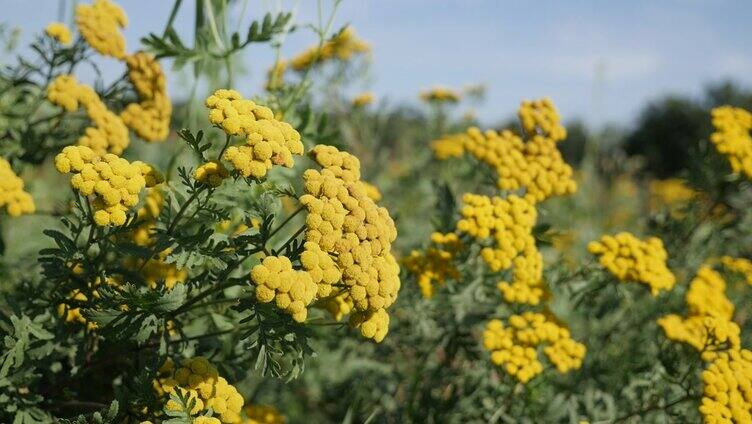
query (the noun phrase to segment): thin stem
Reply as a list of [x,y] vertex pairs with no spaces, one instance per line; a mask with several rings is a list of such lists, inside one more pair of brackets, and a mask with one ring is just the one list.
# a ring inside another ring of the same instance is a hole
[[304,209],[304,206],[301,206],[297,209],[289,216],[277,227],[273,230],[270,233],[268,238],[270,239],[286,225],[293,218]]
[[[219,154],[217,158],[217,161],[221,160],[222,157],[225,151],[228,147],[230,143],[231,139],[231,135],[229,134],[227,134],[225,143]],[[232,84],[228,85],[231,86],[231,85]]]
[[163,37],[166,36],[174,21],[176,17],[178,11],[182,3],[182,0],[175,0],[174,4],[163,32]]

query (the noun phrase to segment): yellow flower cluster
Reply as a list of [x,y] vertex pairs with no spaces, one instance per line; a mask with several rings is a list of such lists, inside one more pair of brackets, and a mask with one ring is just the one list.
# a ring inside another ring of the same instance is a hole
[[672,178],[661,180],[654,180],[649,183],[648,189],[650,196],[649,202],[651,210],[655,211],[666,207],[670,207],[685,204],[696,196],[696,191],[687,185],[685,181],[677,178]]
[[[167,263],[165,260],[170,251],[168,248],[147,262],[142,268],[141,273],[146,283],[152,288],[156,288],[161,281],[168,290],[173,288],[177,284],[181,284],[185,282],[188,276],[186,270],[179,268],[173,263]],[[141,265],[139,265],[136,269],[141,268]],[[139,260],[138,264],[143,263]]]
[[307,210],[305,237],[307,242],[317,245],[322,251],[334,256],[336,265],[342,274],[343,289],[355,312],[351,317],[351,324],[360,328],[362,336],[381,341],[386,333],[388,322],[388,315],[385,310],[395,302],[400,285],[399,267],[391,252],[391,243],[396,237],[396,228],[387,210],[379,206],[368,196],[366,188],[360,178],[360,164],[357,158],[330,146],[319,145],[312,149],[311,156],[323,169],[319,171],[312,169],[306,170],[303,176],[305,193],[300,200]]
[[271,91],[276,90],[280,88],[284,85],[284,74],[287,69],[287,63],[283,60],[278,60],[272,67],[268,69],[267,73],[267,77],[265,85],[266,90]]
[[313,46],[291,59],[288,65],[294,70],[299,72],[328,61],[337,60],[344,62],[350,60],[354,55],[368,53],[371,47],[365,42],[358,38],[353,28],[348,26],[321,46]]
[[498,286],[506,301],[516,303],[538,304],[547,292],[542,279],[543,259],[535,244],[535,240],[532,233],[537,217],[535,206],[526,199],[512,194],[506,198],[490,197],[468,193],[463,196],[462,218],[457,222],[457,230],[471,235],[479,239],[493,238],[495,244],[491,247],[484,247],[481,251],[481,256],[492,271],[502,271],[514,266],[512,283],[501,281]]
[[446,87],[437,86],[428,90],[421,92],[420,97],[423,101],[430,103],[456,103],[461,99],[461,94],[454,90]]
[[541,313],[527,312],[520,315],[512,315],[508,320],[508,328],[501,320],[495,319],[488,323],[483,335],[483,343],[485,348],[491,351],[491,361],[524,384],[543,371],[543,366],[538,357],[537,347],[547,343],[543,350],[549,360],[561,373],[565,373],[572,369],[576,369],[580,367],[586,352],[585,346],[571,339],[568,329],[560,326]]
[[[82,315],[80,306],[73,306],[63,303],[58,306],[58,315],[63,318],[64,321],[68,323],[79,323],[87,326],[88,330],[93,330],[98,327],[96,323],[88,320]],[[88,301],[88,297],[79,290],[75,290],[67,297],[75,304],[85,303]],[[97,292],[94,290],[94,297],[98,296]]]
[[533,203],[542,201],[554,195],[567,195],[576,191],[577,185],[573,178],[572,168],[564,161],[556,144],[566,137],[566,130],[560,123],[558,114],[548,99],[529,102],[524,102],[519,110],[520,121],[527,134],[527,141],[507,130],[500,133],[492,130],[482,132],[476,127],[468,129],[466,133],[451,135],[432,142],[435,156],[439,159],[458,157],[467,152],[478,160],[487,164],[496,170],[497,177],[497,186],[503,191],[515,191],[524,190],[526,198]]
[[285,424],[286,421],[284,416],[280,414],[278,410],[272,406],[266,405],[247,405],[244,409],[247,419],[242,424]]
[[366,106],[373,103],[375,99],[374,93],[369,92],[365,92],[355,96],[352,100],[352,107],[358,108]]
[[[82,305],[86,305],[90,298],[80,289],[75,289],[69,293],[67,302],[59,304],[57,310],[59,316],[67,323],[75,323],[85,325],[88,330],[94,330],[98,328],[97,322],[89,321],[81,312]],[[97,289],[100,285],[102,280],[97,277],[90,286],[90,291],[91,295],[94,299],[98,299],[100,295]],[[115,287],[119,286],[120,282],[113,278],[108,277],[105,281],[106,285]],[[75,275],[79,275],[83,274],[83,267],[79,264],[72,267],[71,272]]]
[[672,314],[660,318],[658,322],[668,339],[689,344],[700,352],[704,360],[709,361],[715,358],[718,352],[728,349],[733,350],[738,350],[740,346],[740,327],[732,321],[734,307],[725,294],[726,284],[720,274],[707,266],[702,266],[698,271],[696,276],[692,281],[686,296],[686,303],[688,307],[688,315],[684,317]]
[[153,244],[153,240],[152,233],[155,226],[165,200],[163,191],[158,185],[147,189],[143,204],[137,211],[137,219],[139,224],[130,235],[131,239],[136,245],[146,247]]
[[704,385],[704,393],[699,410],[703,417],[705,423],[752,423],[752,351],[741,349],[723,353],[713,360],[702,374],[702,378]]
[[712,110],[712,123],[715,129],[710,139],[720,153],[726,156],[734,173],[742,173],[752,180],[752,133],[752,113],[746,110],[729,106],[721,106]]
[[0,158],[0,208],[5,207],[7,212],[11,216],[16,217],[25,214],[29,214],[35,212],[35,204],[33,198],[28,192],[24,191],[24,181],[15,174],[9,162],[3,158]]
[[91,5],[81,4],[76,7],[75,17],[80,33],[90,46],[103,55],[121,59],[125,56],[125,39],[119,29],[128,25],[127,16],[120,6],[108,0],[95,0]]
[[316,284],[317,288],[316,297],[321,298],[328,297],[332,292],[332,285],[337,283],[342,277],[342,273],[337,267],[333,259],[315,243],[307,241],[304,245],[304,250],[301,255],[300,260],[302,267],[309,275],[314,284]]
[[98,95],[90,86],[79,83],[73,75],[60,75],[47,88],[47,97],[50,102],[59,106],[69,112],[73,112],[81,105],[85,108],[88,116],[92,122],[93,126],[86,128],[84,135],[79,138],[77,145],[90,147],[98,156],[109,152],[120,156],[130,142],[127,128],[119,116],[107,109],[106,105],[102,102]]
[[303,153],[303,146],[299,133],[287,123],[275,119],[273,112],[269,108],[255,104],[253,101],[245,99],[235,90],[219,89],[206,99],[206,105],[209,109],[209,121],[213,124],[219,126],[229,135],[242,135],[246,137],[246,145],[229,147],[224,154],[223,158],[231,163],[234,169],[245,177],[262,178],[273,165],[281,165],[289,168],[294,164],[292,155],[299,155]]
[[[233,424],[241,422],[240,414],[244,403],[244,399],[234,386],[230,385],[224,378],[219,376],[216,368],[204,357],[195,357],[182,362],[181,366],[177,368],[171,360],[166,361],[159,371],[159,377],[153,381],[155,392],[160,396],[168,397],[172,393],[176,392],[196,401],[191,414],[197,415],[210,409],[214,412],[220,423]],[[167,410],[181,410],[181,406],[171,399],[166,402]]]
[[523,101],[518,111],[518,115],[523,128],[528,135],[541,135],[551,139],[557,142],[565,139],[567,135],[565,127],[560,123],[560,116],[553,103],[549,97],[531,101]]
[[151,166],[139,161],[130,162],[113,154],[106,154],[101,157],[96,155],[92,149],[84,146],[67,146],[55,158],[56,169],[62,174],[73,173],[71,180],[71,186],[85,196],[93,196],[92,204],[96,224],[101,226],[114,225],[118,226],[126,223],[126,211],[138,204],[140,192],[147,186],[152,186],[161,182],[161,178]]
[[125,57],[129,78],[133,84],[136,91],[139,95],[139,102],[127,105],[120,115],[125,124],[134,130],[137,135],[143,139],[151,142],[164,141],[169,133],[169,128],[172,111],[172,105],[167,93],[165,76],[160,64],[152,55],[142,52],[138,52]]
[[322,307],[327,310],[336,321],[340,321],[352,312],[354,307],[354,303],[347,293],[343,293],[338,295],[332,296],[322,299]]
[[734,258],[729,256],[725,256],[721,258],[721,263],[729,270],[743,275],[745,279],[748,284],[752,285],[752,260],[744,258]]
[[634,281],[642,283],[649,287],[654,297],[662,290],[671,290],[676,282],[676,278],[666,265],[667,255],[661,240],[652,236],[643,242],[631,234],[624,231],[613,236],[605,235],[598,241],[593,241],[588,244],[588,250],[591,254],[599,255],[599,263],[618,279],[624,281]]
[[[264,304],[275,300],[277,307],[289,313],[296,322],[303,322],[307,317],[307,307],[316,297],[318,287],[308,272],[293,269],[290,259],[284,256],[267,256],[261,263],[253,267],[251,274],[251,278],[256,287],[256,299]],[[309,264],[313,261],[308,257]]]
[[45,33],[50,37],[56,40],[61,44],[66,46],[71,44],[72,40],[72,36],[70,31],[68,27],[64,24],[59,22],[54,22],[47,25],[45,29]]
[[424,298],[431,298],[435,290],[435,285],[443,285],[447,279],[460,279],[460,274],[454,262],[455,255],[464,248],[456,233],[444,233],[434,232],[431,236],[431,241],[434,246],[429,246],[424,252],[417,250],[413,250],[408,257],[402,261],[409,273],[417,275],[419,287]]
[[201,165],[195,170],[194,175],[195,180],[211,187],[219,187],[225,179],[229,177],[229,172],[220,161],[211,161]]

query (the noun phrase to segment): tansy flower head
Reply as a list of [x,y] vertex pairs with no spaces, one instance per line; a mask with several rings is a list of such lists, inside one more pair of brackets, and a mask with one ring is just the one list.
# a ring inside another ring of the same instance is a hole
[[256,299],[263,303],[274,301],[279,308],[289,313],[296,322],[303,322],[308,316],[307,306],[314,300],[318,289],[308,272],[293,269],[291,261],[286,256],[268,256],[258,265],[254,266],[251,272],[251,280],[256,286]]
[[524,100],[518,111],[519,118],[522,126],[528,135],[533,135],[538,134],[557,142],[566,139],[566,130],[560,121],[560,117],[551,99],[547,98],[537,100],[525,101]]
[[461,97],[460,93],[452,89],[445,87],[437,86],[424,91],[420,94],[420,98],[424,101],[430,103],[457,103]]
[[704,265],[698,271],[696,276],[692,281],[686,295],[688,313],[685,318],[674,314],[665,316],[659,319],[658,323],[662,328],[667,338],[689,344],[701,353],[702,358],[709,361],[716,357],[719,351],[739,349],[740,343],[740,327],[732,321],[734,306],[725,294],[726,284],[721,275],[708,266]]
[[498,319],[489,322],[483,334],[483,343],[485,348],[491,352],[491,361],[524,384],[543,371],[543,366],[538,357],[537,347],[545,343],[544,352],[560,373],[565,373],[573,369],[578,369],[581,365],[586,352],[585,346],[571,339],[569,331],[541,313],[526,312],[520,315],[512,315],[508,320],[508,326]]
[[727,106],[722,106],[711,110],[712,121],[715,131],[711,136],[710,140],[715,145],[717,150],[727,158],[734,173],[744,173],[748,179],[752,179],[752,126],[752,113],[744,109]]
[[78,140],[77,145],[89,147],[99,155],[103,155],[108,152],[118,155],[122,153],[129,143],[128,129],[118,115],[108,110],[95,91],[87,85],[78,83],[73,75],[61,75],[51,82],[47,90],[47,97],[50,102],[57,105],[70,112],[75,111],[81,104],[86,110],[87,114],[93,125],[85,129],[85,133]]
[[325,42],[321,48],[318,46],[311,47],[293,58],[289,63],[292,69],[299,72],[326,62],[334,60],[345,62],[349,60],[356,55],[370,52],[370,46],[366,43],[358,38],[353,28],[348,26],[331,39]]
[[358,326],[365,337],[380,341],[385,333],[388,320],[384,310],[394,303],[400,286],[399,268],[390,251],[392,242],[396,237],[396,228],[386,209],[380,207],[369,197],[363,184],[360,180],[360,164],[357,158],[330,146],[320,145],[311,150],[311,157],[323,168],[320,172],[311,168],[304,173],[304,194],[300,200],[307,210],[305,238],[308,242],[318,246],[322,251],[332,255],[337,268],[341,271],[346,302],[352,302],[354,311],[363,313],[351,319],[351,324]]
[[481,256],[492,271],[502,271],[513,267],[513,282],[501,281],[498,287],[506,301],[516,303],[538,304],[547,293],[542,277],[543,259],[535,244],[535,240],[532,233],[537,217],[535,206],[527,199],[512,194],[505,199],[465,193],[463,197],[462,217],[457,224],[457,230],[468,234],[480,240],[491,238],[494,242],[492,246],[481,249]]
[[729,270],[743,275],[746,281],[750,285],[752,285],[752,260],[744,258],[734,258],[729,256],[725,256],[721,258],[721,263]]
[[705,422],[710,423],[747,423],[752,422],[752,351],[741,349],[722,353],[710,363],[702,374],[702,378],[704,386],[703,396],[699,410]]
[[126,27],[128,22],[126,14],[120,6],[108,0],[95,0],[91,5],[81,4],[76,7],[76,21],[80,33],[91,47],[103,55],[121,59],[125,56],[125,39],[119,29]]
[[685,181],[677,178],[671,178],[669,179],[649,181],[648,189],[650,196],[650,210],[658,210],[664,207],[670,207],[683,204],[693,199],[697,193],[694,189],[687,185]]
[[287,123],[275,119],[273,112],[269,108],[255,104],[253,101],[243,99],[237,91],[220,89],[206,99],[206,105],[209,109],[209,118],[210,122],[222,128],[229,135],[240,135],[245,137],[245,144],[238,146],[230,146],[225,152],[223,158],[231,163],[232,167],[243,177],[263,178],[273,165],[281,165],[287,167],[293,167],[293,155],[299,155],[303,153],[303,145],[299,133]]
[[375,96],[370,92],[365,92],[360,94],[353,98],[352,103],[353,107],[360,108],[368,105],[374,102]]
[[[245,400],[235,387],[229,384],[224,378],[219,376],[217,370],[205,357],[195,357],[182,362],[180,367],[176,368],[172,365],[163,368],[154,383],[155,392],[165,397],[172,393],[177,391],[195,402],[191,415],[197,415],[206,412],[210,409],[214,412],[215,419],[221,424],[235,424],[241,422],[240,414]],[[166,404],[166,408],[170,410],[179,410],[180,406],[170,399]]]
[[[141,162],[131,162],[112,154],[106,154],[101,157],[95,154],[93,150],[84,146],[67,146],[55,159],[55,166],[60,173],[72,173],[71,186],[83,195],[92,199],[92,206],[94,210],[94,219],[97,225],[103,226],[112,225],[123,225],[126,221],[126,212],[138,204],[140,192],[148,185],[146,176],[154,172],[151,167]],[[149,181],[154,182],[159,180],[150,176]]]
[[282,60],[278,60],[267,72],[267,78],[265,88],[269,91],[277,90],[284,85],[284,73],[286,72],[288,65],[286,61]]
[[25,214],[29,214],[35,212],[35,204],[33,199],[29,193],[24,190],[24,183],[22,179],[15,174],[9,162],[0,157],[0,208],[4,207],[9,215],[15,217]]
[[272,406],[266,405],[247,405],[243,410],[248,418],[242,424],[284,424],[286,421],[284,416]]
[[66,46],[71,44],[72,40],[72,36],[70,31],[68,27],[64,24],[59,22],[54,22],[47,25],[45,29],[45,33],[50,37],[56,40],[61,44]]
[[560,123],[558,114],[549,100],[543,100],[523,103],[519,110],[520,120],[527,135],[526,141],[510,131],[506,130],[499,133],[491,130],[483,132],[476,128],[471,128],[464,133],[447,136],[433,142],[432,147],[437,158],[442,159],[461,156],[467,152],[478,160],[487,164],[496,171],[497,185],[501,190],[514,192],[523,191],[526,198],[532,202],[539,202],[555,195],[567,195],[577,190],[571,167],[564,161],[557,147],[556,143],[566,137],[566,131]]
[[222,163],[215,161],[210,161],[198,167],[194,173],[194,177],[197,181],[205,184],[211,187],[219,187],[224,180],[229,177],[229,173]]
[[624,281],[634,281],[642,283],[649,287],[654,297],[662,290],[671,290],[676,282],[675,275],[666,267],[667,254],[660,239],[653,237],[649,238],[645,241],[640,240],[630,233],[623,232],[613,236],[605,235],[598,241],[591,242],[588,246],[588,251],[595,255],[599,255],[599,263],[618,279]]
[[436,232],[431,235],[432,246],[430,246],[424,251],[415,250],[402,261],[409,273],[416,274],[421,292],[424,298],[431,298],[434,293],[436,285],[443,285],[447,279],[459,279],[460,275],[458,270],[454,261],[456,255],[463,247],[461,242],[455,233],[444,234]]
[[172,105],[167,93],[165,76],[160,64],[152,55],[143,52],[139,52],[133,55],[126,56],[125,60],[129,70],[128,75],[136,91],[139,95],[140,102],[128,104],[121,114],[122,120],[142,138],[147,141],[164,141],[168,135],[172,109]]

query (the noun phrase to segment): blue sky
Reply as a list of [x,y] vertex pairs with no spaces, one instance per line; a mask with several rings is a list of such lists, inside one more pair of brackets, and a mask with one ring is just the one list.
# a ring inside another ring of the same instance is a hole
[[[369,89],[392,102],[415,102],[420,90],[435,84],[459,87],[479,83],[487,85],[487,102],[476,110],[483,121],[494,122],[512,114],[521,99],[551,96],[566,119],[579,117],[594,125],[609,123],[629,125],[644,102],[658,95],[671,92],[698,95],[705,83],[731,78],[747,86],[752,85],[752,31],[752,1],[712,0],[549,1],[421,0],[344,0],[335,20],[336,24],[352,23],[360,36],[373,45],[373,61],[368,84],[356,88]],[[170,0],[120,0],[131,21],[125,32],[129,51],[137,49],[139,37],[151,31],[161,31],[172,4]],[[58,16],[58,2],[51,0],[0,0],[4,12],[0,20],[21,26],[26,40]],[[316,21],[315,0],[249,0],[245,21],[279,7],[296,10],[296,22],[301,23]],[[249,74],[243,77],[238,87],[247,95],[259,90],[264,71],[273,58],[267,48],[254,47],[245,53]],[[283,52],[287,57],[313,43],[314,37],[310,32],[300,31],[287,39]],[[178,30],[189,31],[192,22],[193,1],[187,0],[177,22]],[[171,75],[170,90],[174,95],[186,92],[184,80]],[[118,63],[106,63],[105,74],[118,75],[123,70]]]

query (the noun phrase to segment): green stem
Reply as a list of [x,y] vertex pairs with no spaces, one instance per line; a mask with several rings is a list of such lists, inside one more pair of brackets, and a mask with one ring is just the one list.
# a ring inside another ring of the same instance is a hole
[[173,6],[167,22],[165,28],[163,32],[163,37],[166,36],[174,21],[176,17],[178,11],[182,3],[182,0],[176,0]]
[[297,209],[289,216],[277,227],[273,230],[270,233],[268,238],[270,239],[286,225],[293,218],[304,209],[304,206],[301,206]]

